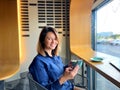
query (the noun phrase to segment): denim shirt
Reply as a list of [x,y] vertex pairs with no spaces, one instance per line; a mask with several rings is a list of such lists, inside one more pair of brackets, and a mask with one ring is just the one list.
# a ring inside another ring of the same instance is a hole
[[73,90],[73,85],[70,81],[66,81],[64,84],[60,85],[59,80],[59,79],[62,75],[64,73],[64,69],[65,67],[63,63],[62,62],[61,58],[59,56],[55,56],[51,57],[49,55],[45,56],[43,56],[39,54],[33,59],[33,60],[30,66],[29,67],[29,71],[32,75],[35,81],[36,81],[40,84],[44,86],[49,90]]

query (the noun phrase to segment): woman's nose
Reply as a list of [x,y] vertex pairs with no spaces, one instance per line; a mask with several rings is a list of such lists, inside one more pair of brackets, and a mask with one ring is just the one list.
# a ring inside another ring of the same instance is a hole
[[52,39],[52,43],[54,43],[56,41]]

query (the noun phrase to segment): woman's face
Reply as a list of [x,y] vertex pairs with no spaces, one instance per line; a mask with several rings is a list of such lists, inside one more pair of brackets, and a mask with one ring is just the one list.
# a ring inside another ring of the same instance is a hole
[[50,50],[54,50],[56,47],[58,43],[57,39],[54,33],[52,32],[48,32],[45,38],[45,42],[44,40],[45,45],[45,49]]

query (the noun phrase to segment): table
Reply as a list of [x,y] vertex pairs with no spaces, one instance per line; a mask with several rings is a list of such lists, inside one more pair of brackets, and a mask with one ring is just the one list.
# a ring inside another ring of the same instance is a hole
[[[84,47],[86,48],[82,47],[83,48],[77,47],[73,47],[75,48],[71,48],[71,52],[76,55],[86,63],[86,64],[99,73],[114,84],[119,87],[120,87],[120,72],[111,65],[110,66],[109,61],[114,60],[120,60],[120,58],[115,57],[113,56],[98,52],[94,51],[90,48]],[[99,62],[94,62],[90,60],[91,57],[95,57],[93,56],[102,57],[103,59],[103,61]]]

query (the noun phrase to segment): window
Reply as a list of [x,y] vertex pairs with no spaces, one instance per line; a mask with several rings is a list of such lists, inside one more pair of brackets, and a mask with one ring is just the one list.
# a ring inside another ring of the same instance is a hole
[[[100,52],[112,55],[118,57],[120,57],[120,51],[119,53],[120,47],[120,24],[119,26],[120,20],[120,0],[108,0],[110,2],[104,2],[99,6],[95,9],[93,11],[93,16],[94,20],[93,22],[95,26],[95,31],[94,29],[95,35],[94,33],[95,37],[96,38],[92,38],[96,41],[95,44],[95,50]],[[97,72],[96,77],[97,75],[96,81],[97,79],[97,85],[96,90],[119,90],[120,88],[119,88],[113,84],[109,81],[107,80],[99,74]],[[103,0],[105,1],[107,0],[105,0]]]
[[113,1],[98,9],[96,13],[96,17],[97,21],[96,19],[97,25],[96,23],[97,37],[97,49],[96,47],[97,51],[98,51],[109,54],[115,56],[120,57],[120,52],[117,50],[120,50],[120,24],[119,26],[120,20],[120,0],[113,0]]

